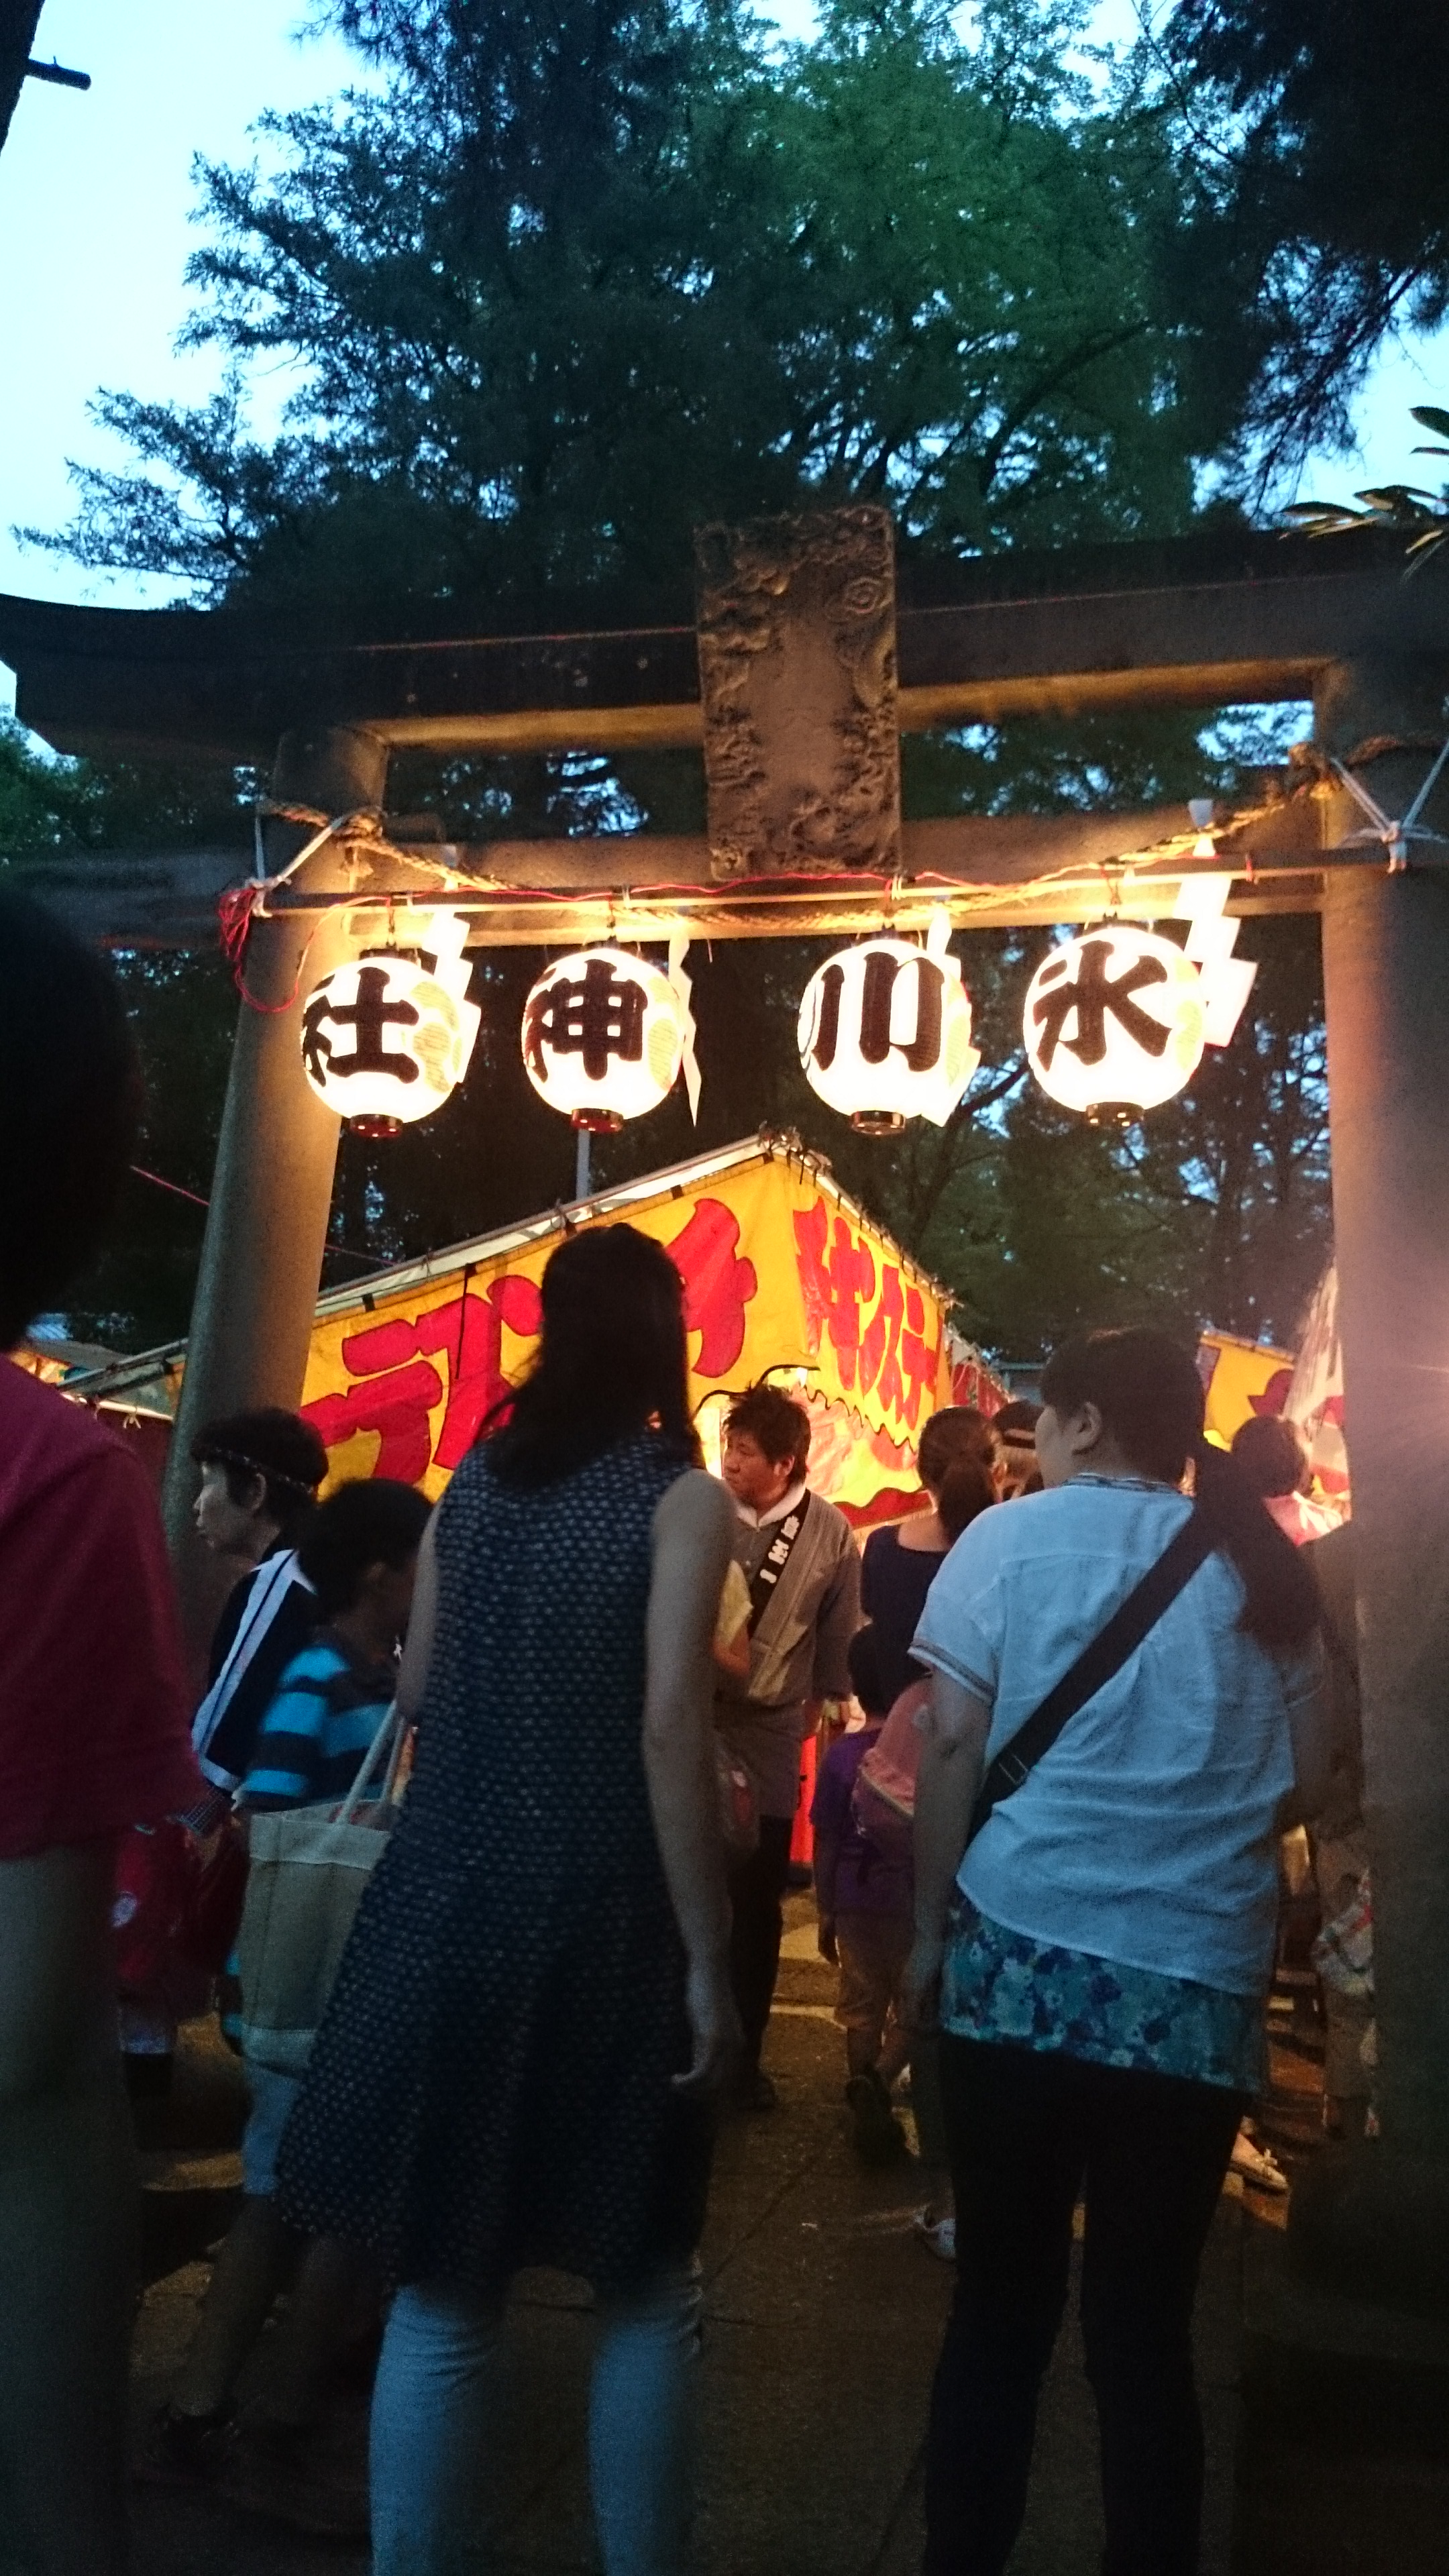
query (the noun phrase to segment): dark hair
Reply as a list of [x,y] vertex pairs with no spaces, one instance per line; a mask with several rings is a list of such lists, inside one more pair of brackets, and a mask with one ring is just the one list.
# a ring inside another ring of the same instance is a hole
[[98,1246],[106,1230],[134,1144],[142,1097],[138,1060],[116,979],[110,967],[40,905],[19,894],[0,893],[0,1351],[12,1348],[32,1318],[55,1299]]
[[1042,1409],[1042,1405],[1027,1399],[1015,1399],[1000,1409],[991,1419],[991,1426],[1001,1439],[1029,1444]]
[[1284,1417],[1254,1416],[1241,1425],[1231,1444],[1231,1456],[1260,1497],[1286,1495],[1301,1489],[1308,1460],[1308,1446],[1297,1426]]
[[1238,1464],[1204,1440],[1204,1391],[1193,1354],[1164,1333],[1146,1327],[1096,1331],[1071,1340],[1053,1355],[1042,1376],[1043,1401],[1059,1416],[1070,1416],[1089,1403],[1099,1410],[1105,1429],[1138,1473],[1168,1484],[1179,1484],[1190,1463],[1195,1469],[1195,1507],[1208,1517],[1216,1545],[1231,1557],[1247,1591],[1239,1625],[1268,1649],[1298,1644],[1312,1632],[1320,1615],[1314,1576],[1263,1507]]
[[367,1568],[379,1562],[400,1570],[416,1555],[432,1508],[417,1488],[392,1479],[364,1479],[342,1484],[315,1510],[298,1554],[300,1569],[314,1587],[322,1619],[334,1617],[354,1606]]
[[918,1473],[935,1498],[938,1515],[952,1544],[970,1522],[997,1498],[993,1470],[1001,1454],[994,1423],[977,1408],[953,1406],[940,1409],[929,1418],[922,1431],[918,1448]]
[[969,1458],[991,1468],[999,1458],[1000,1446],[994,1422],[975,1407],[953,1406],[942,1408],[930,1416],[923,1429],[918,1448],[918,1472],[924,1484],[936,1491],[952,1467]]
[[212,1421],[192,1441],[191,1456],[196,1465],[221,1465],[232,1502],[242,1505],[248,1485],[257,1477],[262,1478],[265,1510],[288,1544],[295,1545],[313,1516],[316,1490],[329,1472],[326,1447],[315,1428],[293,1412],[269,1406]]
[[736,1434],[753,1439],[772,1465],[789,1460],[801,1474],[806,1469],[811,1441],[811,1425],[808,1410],[782,1389],[761,1381],[733,1401],[725,1417],[725,1436]]
[[938,1517],[952,1545],[981,1512],[995,1505],[998,1499],[995,1482],[989,1467],[978,1458],[968,1456],[960,1460],[948,1470],[937,1492]]
[[854,1633],[847,1648],[847,1660],[853,1694],[869,1717],[883,1717],[887,1712],[888,1704],[881,1672],[878,1638],[873,1625],[866,1625]]
[[664,1246],[629,1225],[619,1224],[580,1231],[554,1251],[542,1276],[542,1341],[529,1377],[481,1426],[493,1472],[516,1485],[541,1486],[575,1472],[621,1440],[653,1425],[684,1466],[700,1459],[689,1410],[682,1279]]

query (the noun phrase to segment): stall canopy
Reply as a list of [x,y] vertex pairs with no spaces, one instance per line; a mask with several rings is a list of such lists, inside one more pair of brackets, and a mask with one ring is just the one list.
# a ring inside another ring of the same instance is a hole
[[[809,1482],[861,1528],[897,1516],[919,1496],[914,1467],[920,1427],[939,1405],[969,1401],[993,1412],[1006,1395],[980,1354],[946,1331],[949,1296],[840,1189],[826,1164],[790,1138],[766,1133],[476,1240],[386,1270],[319,1300],[301,1408],[327,1442],[333,1480],[386,1474],[440,1494],[486,1416],[524,1372],[538,1340],[542,1270],[564,1235],[592,1225],[627,1222],[665,1243],[684,1279],[692,1398],[710,1464],[717,1463],[720,1420],[730,1395],[767,1374],[800,1395],[813,1419]],[[172,1405],[185,1353],[172,1349],[143,1356],[66,1391]]]
[[860,1525],[896,1515],[915,1491],[916,1439],[933,1409],[956,1400],[945,1332],[947,1297],[839,1188],[826,1166],[789,1140],[763,1136],[655,1174],[571,1208],[324,1297],[318,1307],[302,1407],[326,1440],[336,1477],[388,1474],[439,1493],[486,1417],[526,1368],[539,1334],[541,1273],[565,1231],[625,1221],[666,1244],[683,1278],[693,1401],[709,1456],[716,1457],[720,1418],[730,1395],[767,1374],[798,1389],[813,1418],[810,1483]]

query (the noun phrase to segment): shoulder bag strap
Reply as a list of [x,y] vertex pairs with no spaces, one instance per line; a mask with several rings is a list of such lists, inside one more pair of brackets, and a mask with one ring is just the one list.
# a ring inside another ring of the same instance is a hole
[[1121,1669],[1213,1549],[1216,1542],[1203,1514],[1194,1509],[1188,1520],[1064,1676],[988,1765],[972,1814],[967,1836],[968,1847],[1000,1802],[1022,1786],[1032,1770],[1055,1743],[1067,1724]]
[[[395,1697],[388,1705],[360,1765],[352,1786],[336,1819],[338,1826],[354,1823],[367,1784],[392,1737],[394,1757],[400,1749],[404,1727]],[[390,1759],[381,1803],[386,1803],[392,1781],[395,1777],[396,1759]]]

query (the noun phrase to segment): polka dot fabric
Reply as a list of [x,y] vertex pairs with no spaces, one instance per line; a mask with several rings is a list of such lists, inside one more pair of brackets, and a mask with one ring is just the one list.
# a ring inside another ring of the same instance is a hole
[[438,1511],[438,1625],[410,1785],[387,1851],[369,1883],[279,2161],[280,2206],[294,2225],[371,2247],[394,2282],[441,2276],[494,2292],[522,2265],[553,2265],[607,2288],[627,2287],[691,2252],[702,2222],[709,2149],[707,2114],[673,2094],[670,2077],[689,2060],[683,1958],[650,1815],[641,1744],[652,1516],[682,1463],[658,1438],[641,1434],[551,1487],[528,1491],[495,1478],[484,1446],[462,1463]]

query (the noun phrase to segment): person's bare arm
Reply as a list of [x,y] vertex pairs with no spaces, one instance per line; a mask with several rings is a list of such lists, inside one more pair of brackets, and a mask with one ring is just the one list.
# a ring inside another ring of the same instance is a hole
[[114,1855],[109,1843],[55,1849],[0,1864],[0,2134],[7,2117],[19,2117],[32,2105],[67,2088],[83,2050],[94,2052],[98,2042],[97,2006],[107,1990]]
[[983,1773],[992,1712],[981,1699],[944,1674],[932,1672],[930,1718],[921,1750],[915,1793],[913,1848],[915,1887],[915,1941],[903,1981],[908,2024],[929,2027],[945,1948],[947,1915]]
[[655,1512],[647,1632],[643,1754],[651,1807],[670,1898],[687,1957],[687,2003],[693,2042],[691,2066],[676,2082],[684,2089],[702,2089],[722,2077],[739,2038],[727,1967],[730,1914],[725,1879],[714,1752],[712,1643],[720,1595],[733,1538],[734,1515],[725,1489],[701,1471],[690,1470],[669,1488]]
[[435,1511],[425,1530],[419,1551],[412,1606],[398,1677],[396,1700],[402,1717],[406,1724],[415,1724],[424,1689],[435,1640],[438,1588],[435,1541],[437,1518]]

